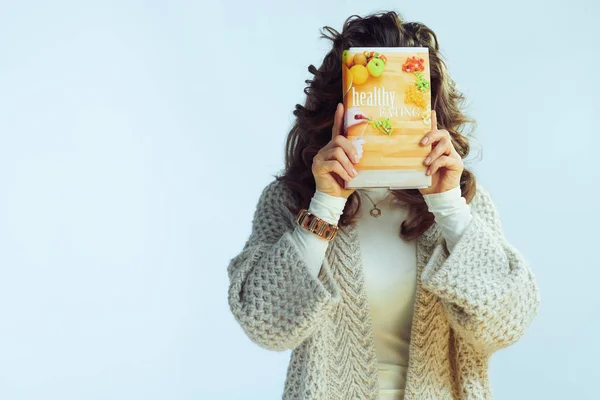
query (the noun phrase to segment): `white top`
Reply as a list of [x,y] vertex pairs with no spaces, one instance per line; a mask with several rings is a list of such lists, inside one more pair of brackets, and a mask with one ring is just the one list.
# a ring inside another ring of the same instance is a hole
[[[416,240],[406,241],[399,237],[400,224],[406,218],[406,209],[391,201],[393,197],[385,188],[356,189],[362,200],[357,228],[364,271],[365,285],[369,303],[377,358],[379,367],[380,400],[403,399],[408,365],[410,334],[412,324],[413,306],[416,290]],[[440,226],[450,253],[471,219],[470,207],[461,195],[460,186],[442,193],[423,195],[429,209],[435,215],[435,220]],[[317,276],[320,270],[329,242],[297,225],[292,235],[312,273]],[[345,206],[346,198],[330,196],[317,190],[310,203],[309,211],[330,223],[337,224]],[[369,214],[373,204],[366,195],[374,201],[381,210],[381,216],[376,219]]]

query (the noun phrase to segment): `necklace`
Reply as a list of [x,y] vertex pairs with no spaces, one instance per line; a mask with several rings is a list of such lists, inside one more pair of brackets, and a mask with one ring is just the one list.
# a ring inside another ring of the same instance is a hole
[[370,215],[375,218],[378,218],[381,214],[381,209],[380,209],[376,206],[383,201],[386,200],[390,193],[390,192],[389,188],[387,191],[387,195],[382,199],[376,203],[371,199],[369,195],[367,195],[363,190],[362,193],[373,203],[373,207],[370,211]]

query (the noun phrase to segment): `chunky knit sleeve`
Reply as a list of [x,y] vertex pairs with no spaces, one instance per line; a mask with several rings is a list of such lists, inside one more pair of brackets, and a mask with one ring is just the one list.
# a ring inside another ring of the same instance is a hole
[[324,260],[320,273],[316,276],[311,273],[296,244],[290,237],[295,225],[295,217],[284,205],[291,204],[292,198],[288,188],[281,182],[274,180],[265,187],[261,194],[253,217],[251,233],[241,252],[231,259],[227,269],[229,278],[228,300],[232,313],[247,335],[252,341],[267,349],[281,351],[295,348],[318,328],[324,317],[341,298],[340,289],[334,279],[327,259]]
[[478,183],[476,195],[471,203],[473,218],[450,254],[444,240],[437,243],[421,275],[422,286],[441,298],[445,310],[454,331],[466,341],[472,344],[478,351],[489,354],[514,343],[520,338],[538,312],[540,300],[539,290],[527,260],[504,237],[498,212],[488,191]]

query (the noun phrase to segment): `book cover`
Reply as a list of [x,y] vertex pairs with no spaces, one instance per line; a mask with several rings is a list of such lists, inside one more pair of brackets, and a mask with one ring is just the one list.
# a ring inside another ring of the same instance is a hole
[[360,159],[354,166],[358,173],[356,177],[344,184],[344,188],[388,187],[393,189],[425,188],[431,186],[431,176],[426,175],[427,166],[422,163],[432,148],[431,144],[419,145],[420,140],[431,128],[431,95],[429,53],[426,47],[351,47],[343,52],[342,59],[343,102],[345,110],[343,134],[357,147]]

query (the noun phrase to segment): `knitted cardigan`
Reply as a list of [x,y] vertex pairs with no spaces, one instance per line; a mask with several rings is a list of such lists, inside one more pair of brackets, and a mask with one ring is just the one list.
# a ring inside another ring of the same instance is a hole
[[[289,188],[282,182],[273,179],[262,191],[253,217],[251,233],[241,252],[231,259],[227,269],[229,280],[228,300],[232,314],[252,341],[266,349],[277,351],[292,350],[283,391],[283,399],[322,400],[377,399],[379,390],[377,364],[356,226],[352,225],[342,228],[330,243],[317,279],[311,274],[289,234],[295,229],[295,218],[284,204],[297,204]],[[540,301],[539,289],[527,261],[504,237],[498,213],[488,191],[478,183],[476,193],[470,204],[473,218],[450,255],[439,226],[435,223],[417,239],[417,285],[410,344],[405,399],[493,399],[493,394],[488,375],[488,362],[492,353],[518,341],[537,313]]]

